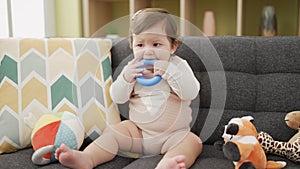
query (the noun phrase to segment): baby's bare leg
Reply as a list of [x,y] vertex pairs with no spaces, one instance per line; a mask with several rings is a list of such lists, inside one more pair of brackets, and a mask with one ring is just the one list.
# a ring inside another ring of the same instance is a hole
[[98,165],[113,159],[117,153],[119,149],[126,151],[142,152],[141,136],[142,137],[141,133],[135,124],[130,121],[123,121],[109,129],[105,130],[105,132],[85,149],[83,152],[69,149],[69,148],[63,145],[56,150],[56,158],[65,166],[72,168],[91,169]]
[[182,169],[191,167],[201,152],[202,150],[202,143],[199,137],[192,133],[189,133],[184,139],[173,148],[167,151],[164,156],[158,164],[156,168],[157,169],[169,169],[178,168]]

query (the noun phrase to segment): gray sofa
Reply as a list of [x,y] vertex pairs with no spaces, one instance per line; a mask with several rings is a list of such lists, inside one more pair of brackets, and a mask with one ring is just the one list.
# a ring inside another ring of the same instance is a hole
[[[204,142],[203,152],[191,168],[212,169],[227,169],[234,168],[233,164],[223,156],[223,152],[214,147],[214,143],[222,139],[223,127],[232,117],[240,117],[246,115],[250,115],[254,117],[256,126],[258,131],[265,131],[269,133],[277,140],[286,141],[297,132],[287,127],[284,120],[285,113],[296,110],[300,110],[300,37],[239,37],[225,36],[223,37],[183,37],[183,43],[177,51],[176,54],[187,60],[201,84],[201,90],[198,98],[192,104],[194,119],[192,125],[192,131],[201,137]],[[57,163],[44,166],[37,166],[31,163],[32,148],[28,148],[15,153],[0,155],[0,168],[65,168]],[[153,169],[162,156],[158,155],[150,157],[135,159],[121,156],[117,156],[114,160],[97,167],[100,169],[117,169],[121,168],[128,169]],[[131,58],[132,52],[129,48],[128,39],[114,39],[112,51],[112,64],[115,78],[125,64],[127,60]],[[293,169],[300,168],[300,164],[293,163],[287,159],[277,156],[268,154],[267,157],[272,160],[282,160],[287,162],[286,169]],[[120,105],[123,119],[127,118],[127,109],[126,105]]]

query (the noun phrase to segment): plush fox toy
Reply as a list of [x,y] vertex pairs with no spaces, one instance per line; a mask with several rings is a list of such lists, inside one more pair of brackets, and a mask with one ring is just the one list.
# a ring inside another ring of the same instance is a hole
[[225,157],[232,161],[235,165],[235,169],[279,169],[283,168],[286,164],[286,162],[280,161],[277,162],[273,161],[267,161],[265,153],[257,139],[258,134],[256,129],[252,122],[254,118],[250,116],[246,116],[241,118],[234,118],[229,121],[228,125],[225,126],[225,130],[223,136],[225,142],[223,146],[223,150]]

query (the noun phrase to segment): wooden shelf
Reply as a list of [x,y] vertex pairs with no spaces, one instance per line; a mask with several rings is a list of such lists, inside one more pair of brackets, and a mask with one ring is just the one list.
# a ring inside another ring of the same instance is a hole
[[[174,15],[180,17],[184,22],[180,22],[179,27],[181,36],[190,35],[200,35],[194,31],[202,30],[204,14],[206,10],[211,10],[214,12],[216,27],[216,36],[230,35],[243,36],[258,36],[261,12],[264,6],[271,5],[275,7],[275,10],[277,19],[278,35],[281,36],[293,36],[300,35],[300,5],[299,0],[290,0],[287,2],[280,0],[198,0],[83,0],[83,28],[85,37],[90,37],[100,28],[105,26],[106,24],[123,17],[127,16],[127,20],[123,18],[123,22],[118,25],[110,24],[115,26],[116,31],[120,36],[128,34],[129,19],[137,10],[148,7],[155,7],[164,8]],[[112,30],[103,30],[104,35]]]

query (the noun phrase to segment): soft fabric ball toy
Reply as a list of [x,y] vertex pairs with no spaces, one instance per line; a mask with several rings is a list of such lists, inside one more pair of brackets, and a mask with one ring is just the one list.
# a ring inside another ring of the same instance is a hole
[[289,127],[298,131],[288,142],[282,141],[278,141],[274,140],[272,136],[265,132],[260,132],[258,136],[259,141],[266,153],[275,154],[286,158],[297,163],[300,163],[300,111],[295,111],[288,113],[285,117],[285,121],[286,123]]
[[54,156],[56,150],[62,143],[68,146],[73,149],[77,149],[78,150],[83,142],[84,136],[84,128],[82,124],[77,116],[69,112],[65,111],[65,112],[54,113],[48,114],[43,115],[36,123],[31,136],[31,141],[33,148],[35,151],[32,156],[33,163],[38,165],[42,165],[57,161]]
[[235,169],[278,169],[283,168],[286,164],[286,162],[278,161],[279,162],[271,161],[267,161],[267,159],[264,151],[259,143],[257,139],[258,134],[256,129],[252,122],[253,118],[254,117],[247,116],[240,118],[234,118],[229,121],[228,125],[225,126],[223,137],[225,142],[223,146],[223,150],[225,157],[232,161],[235,165]]

